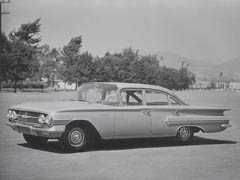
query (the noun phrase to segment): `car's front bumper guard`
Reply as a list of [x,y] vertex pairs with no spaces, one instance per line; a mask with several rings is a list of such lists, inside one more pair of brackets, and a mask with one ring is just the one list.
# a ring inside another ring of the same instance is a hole
[[37,125],[27,125],[16,122],[13,123],[9,122],[5,124],[10,127],[15,131],[16,131],[20,133],[23,133],[37,136],[41,136],[51,138],[60,138],[63,133],[64,133],[65,129],[65,125],[56,125],[49,127],[40,127],[42,126],[37,127]]

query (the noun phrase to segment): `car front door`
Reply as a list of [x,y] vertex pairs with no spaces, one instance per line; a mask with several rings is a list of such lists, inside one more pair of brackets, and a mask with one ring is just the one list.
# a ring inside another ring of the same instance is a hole
[[151,135],[151,118],[150,113],[143,104],[143,90],[135,89],[125,89],[120,92],[120,94],[122,101],[122,105],[116,108],[115,119],[115,137],[117,138],[136,137],[146,137]]

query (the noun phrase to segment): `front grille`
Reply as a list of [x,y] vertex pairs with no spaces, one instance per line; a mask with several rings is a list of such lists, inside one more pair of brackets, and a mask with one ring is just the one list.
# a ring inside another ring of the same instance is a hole
[[39,115],[43,113],[32,112],[26,111],[15,110],[15,111],[17,115],[17,121],[25,122],[34,123],[39,123],[38,120]]

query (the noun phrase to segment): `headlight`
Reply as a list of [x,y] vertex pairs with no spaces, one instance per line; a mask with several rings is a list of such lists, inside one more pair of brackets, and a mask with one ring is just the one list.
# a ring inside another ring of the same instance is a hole
[[45,118],[45,123],[49,125],[52,123],[52,119],[48,114]]
[[50,125],[52,122],[52,120],[49,115],[40,114],[38,119],[39,123],[46,124]]
[[8,109],[7,118],[12,119],[17,119],[17,115],[15,111],[13,110],[9,110]]
[[39,123],[45,123],[45,118],[44,114],[40,114],[38,119]]
[[9,118],[13,119],[17,119],[17,115],[15,111],[12,111],[11,117]]
[[8,112],[6,116],[8,117],[6,118],[10,118],[12,111],[13,110],[8,110]]

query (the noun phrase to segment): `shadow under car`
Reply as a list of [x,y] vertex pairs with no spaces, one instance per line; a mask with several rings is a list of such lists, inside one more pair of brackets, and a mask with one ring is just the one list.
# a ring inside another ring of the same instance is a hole
[[[149,148],[164,147],[183,146],[187,146],[206,145],[227,144],[235,144],[238,142],[234,141],[225,140],[209,139],[196,136],[195,136],[192,141],[186,144],[181,143],[176,141],[175,138],[169,137],[171,138],[150,138],[132,139],[110,140],[101,140],[100,142],[85,149],[85,152],[94,151],[100,151],[121,150],[132,149]],[[33,149],[50,152],[55,153],[65,154],[68,153],[63,150],[60,143],[57,141],[50,140],[52,141],[48,141],[45,145],[41,146],[33,146],[26,143],[22,143],[18,144],[20,146]]]

